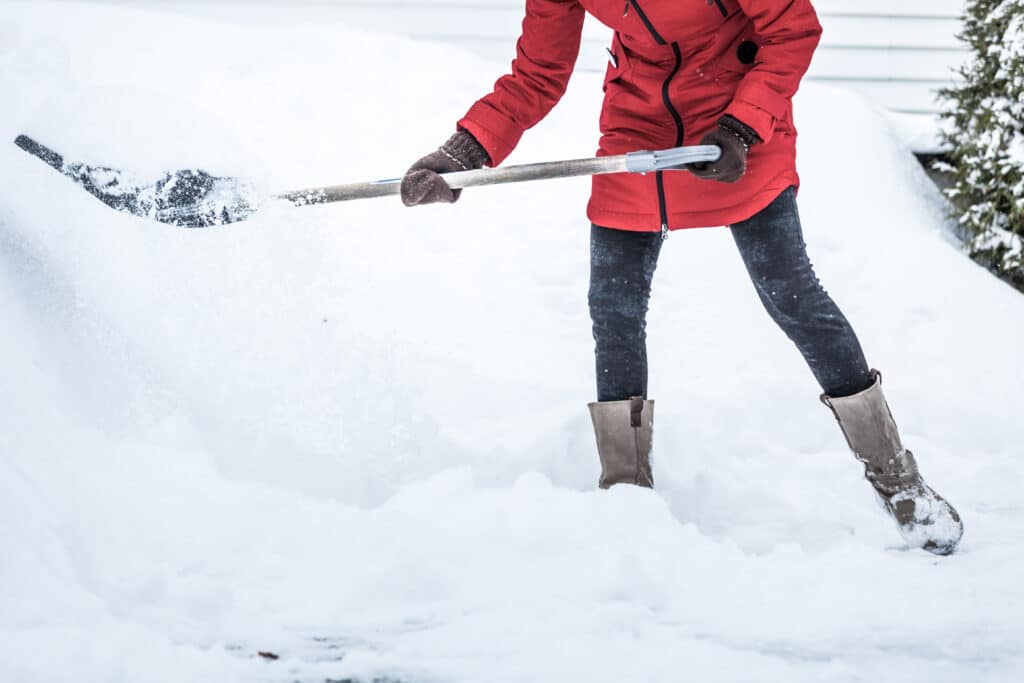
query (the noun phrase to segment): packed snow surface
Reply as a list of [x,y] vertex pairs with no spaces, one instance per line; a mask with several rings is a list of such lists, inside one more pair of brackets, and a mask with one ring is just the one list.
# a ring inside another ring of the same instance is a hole
[[[845,91],[807,86],[798,98],[803,225],[819,275],[855,325],[873,365],[883,370],[890,404],[930,483],[960,508],[967,530],[960,553],[944,559],[906,548],[876,504],[799,354],[763,313],[726,229],[674,232],[662,253],[650,315],[651,395],[657,400],[656,491],[625,487],[596,492],[597,463],[585,405],[593,397],[585,179],[470,190],[456,206],[406,209],[395,199],[296,209],[272,204],[249,223],[187,231],[116,213],[10,143],[0,147],[0,678],[23,682],[301,681],[385,677],[409,682],[640,681],[1019,681],[1024,670],[1024,465],[1020,461],[1024,298],[969,261],[946,235],[940,197],[873,110]],[[442,46],[353,31],[328,7],[318,21],[274,25],[181,15],[171,9],[32,1],[0,4],[0,139],[27,132],[70,157],[152,176],[178,167],[246,177],[269,191],[394,176],[448,136],[457,117],[506,69]],[[528,135],[510,163],[590,155],[596,146],[600,81],[580,73],[556,113]]]

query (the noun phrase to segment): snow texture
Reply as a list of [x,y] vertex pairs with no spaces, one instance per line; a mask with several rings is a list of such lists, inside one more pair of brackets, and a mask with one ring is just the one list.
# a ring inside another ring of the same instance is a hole
[[[804,227],[818,273],[856,327],[925,477],[966,519],[962,550],[947,559],[908,549],[878,507],[800,356],[762,311],[726,230],[676,232],[663,249],[650,316],[651,395],[658,400],[654,467],[659,490],[594,490],[598,469],[585,406],[594,389],[587,305],[586,179],[471,190],[454,206],[406,209],[394,198],[304,209],[273,205],[245,224],[194,231],[114,212],[11,143],[0,150],[0,680],[30,682],[320,681],[350,677],[432,681],[1018,681],[1024,668],[1024,522],[1020,427],[1024,298],[969,261],[946,235],[940,196],[870,107],[844,91],[807,86],[797,99]],[[0,4],[0,138],[30,133],[67,155],[154,177],[171,168],[197,168],[282,189],[393,176],[446,138],[459,114],[505,69],[448,47],[353,31],[326,5],[318,21],[280,27],[185,16],[176,10],[35,1]],[[510,163],[585,156],[595,148],[600,81],[580,73],[559,109],[527,137]]]

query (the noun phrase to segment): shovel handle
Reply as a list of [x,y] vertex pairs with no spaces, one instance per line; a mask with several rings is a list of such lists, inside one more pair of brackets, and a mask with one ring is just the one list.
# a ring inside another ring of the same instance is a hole
[[[658,151],[640,151],[621,155],[537,163],[463,171],[441,174],[450,188],[455,189],[538,180],[617,173],[643,173],[684,169],[687,164],[718,161],[721,154],[720,147],[713,145],[681,147]],[[310,205],[400,194],[401,178],[331,186],[289,192],[276,196],[299,206]]]

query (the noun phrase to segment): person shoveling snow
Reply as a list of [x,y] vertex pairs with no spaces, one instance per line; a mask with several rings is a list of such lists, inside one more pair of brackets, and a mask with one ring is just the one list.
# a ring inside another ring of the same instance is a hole
[[456,201],[460,194],[441,175],[498,165],[513,151],[524,132],[545,117],[564,93],[579,51],[585,14],[589,12],[615,31],[604,86],[599,156],[621,155],[638,149],[680,147],[689,141],[722,149],[718,160],[688,165],[690,173],[658,171],[648,175],[595,175],[587,214],[592,223],[589,303],[596,349],[597,401],[589,404],[602,471],[599,484],[603,488],[624,483],[653,487],[651,464],[654,401],[647,398],[646,314],[653,276],[662,244],[671,230],[728,225],[756,291],[769,314],[798,348],[824,392],[820,398],[830,409],[884,507],[909,545],[942,555],[955,551],[964,529],[958,512],[923,480],[914,455],[904,447],[881,388],[881,373],[870,368],[852,326],[819,282],[806,251],[797,207],[796,134],[791,101],[818,45],[822,29],[810,0],[719,0],[682,4],[666,0],[584,1],[528,0],[512,73],[499,79],[491,93],[472,105],[447,143],[413,164],[401,182],[401,198],[407,206]]

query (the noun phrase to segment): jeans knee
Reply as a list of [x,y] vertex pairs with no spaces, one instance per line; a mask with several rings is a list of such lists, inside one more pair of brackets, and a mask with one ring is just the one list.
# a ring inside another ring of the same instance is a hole
[[649,297],[649,291],[647,283],[641,279],[633,280],[620,276],[592,279],[588,295],[588,302],[592,317],[619,316],[636,319],[643,319],[646,314]]
[[791,337],[798,334],[803,330],[826,331],[843,329],[847,324],[844,317],[829,295],[820,285],[817,280],[806,280],[798,286],[791,286],[795,283],[781,283],[761,282],[757,283],[758,292],[766,309],[775,322]]

